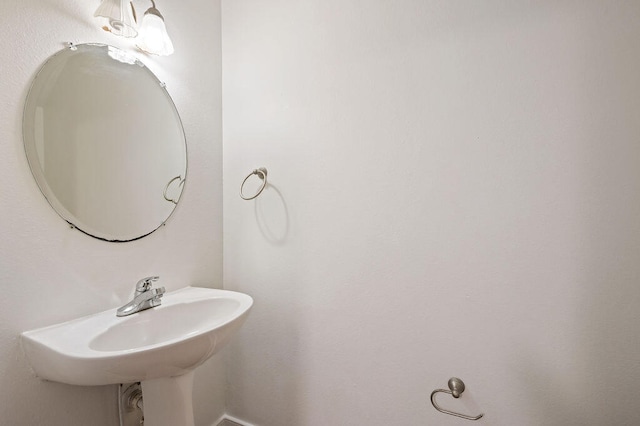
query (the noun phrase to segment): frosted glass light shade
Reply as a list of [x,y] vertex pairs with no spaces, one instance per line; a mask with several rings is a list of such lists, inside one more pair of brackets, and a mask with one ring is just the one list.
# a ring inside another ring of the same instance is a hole
[[173,45],[166,30],[164,19],[157,9],[150,7],[145,13],[139,29],[139,35],[136,44],[140,49],[148,53],[163,56],[171,55],[174,51]]
[[126,37],[135,37],[139,34],[136,29],[136,25],[133,8],[129,0],[103,0],[93,15],[103,21],[103,28],[108,31],[116,35]]

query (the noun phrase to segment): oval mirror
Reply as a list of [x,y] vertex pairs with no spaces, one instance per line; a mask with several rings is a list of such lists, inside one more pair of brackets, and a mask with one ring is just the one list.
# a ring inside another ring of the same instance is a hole
[[60,216],[74,227],[91,236],[108,241],[130,241],[146,236],[164,224],[175,208],[182,193],[186,175],[186,143],[183,128],[176,108],[164,86],[149,69],[126,52],[110,46],[97,44],[82,44],[62,50],[47,60],[34,79],[26,100],[23,123],[25,149],[31,170],[43,194]]

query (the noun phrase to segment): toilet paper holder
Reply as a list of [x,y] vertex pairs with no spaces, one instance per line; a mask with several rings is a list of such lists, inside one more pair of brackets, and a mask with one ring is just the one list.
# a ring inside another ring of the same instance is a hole
[[455,377],[449,378],[448,384],[449,390],[439,389],[434,390],[431,394],[431,402],[434,407],[437,410],[443,413],[459,417],[464,419],[471,420],[477,420],[483,417],[484,414],[480,414],[477,416],[471,416],[459,413],[444,409],[437,405],[435,399],[435,395],[440,392],[450,394],[457,399],[464,392],[465,388],[465,383],[460,379]]

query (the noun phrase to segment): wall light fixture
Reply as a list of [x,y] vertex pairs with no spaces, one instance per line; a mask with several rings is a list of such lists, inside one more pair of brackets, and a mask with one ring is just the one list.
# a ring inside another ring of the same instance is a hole
[[150,0],[153,5],[145,12],[139,27],[137,24],[136,12],[132,2],[129,0],[103,0],[94,15],[102,21],[102,29],[118,36],[132,38],[136,37],[136,46],[143,51],[151,54],[163,56],[171,55],[174,51],[173,45],[166,29],[163,16],[156,7],[154,0]]

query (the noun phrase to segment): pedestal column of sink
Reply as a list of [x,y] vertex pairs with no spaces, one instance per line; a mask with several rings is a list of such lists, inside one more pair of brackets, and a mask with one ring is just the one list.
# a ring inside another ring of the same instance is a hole
[[180,376],[154,379],[141,382],[143,397],[143,404],[144,420],[145,426],[194,426],[194,421],[192,399],[194,369],[188,373]]

